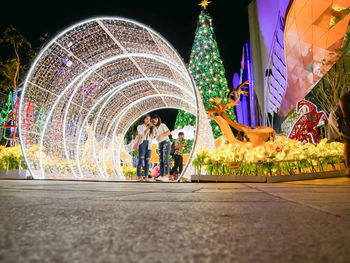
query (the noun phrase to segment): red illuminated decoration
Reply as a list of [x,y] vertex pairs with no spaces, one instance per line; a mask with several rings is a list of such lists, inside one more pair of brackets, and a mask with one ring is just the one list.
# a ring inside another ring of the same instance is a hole
[[9,114],[7,119],[3,127],[4,129],[4,133],[6,128],[14,128],[13,134],[12,138],[6,138],[6,139],[15,141],[16,140],[17,140],[16,136],[16,132],[18,125],[18,110],[20,101],[18,97],[16,101],[12,110]]
[[29,131],[30,133],[34,125],[34,120],[32,108],[32,101],[30,98],[28,105],[26,109],[26,115],[24,121],[24,123],[26,127],[26,144],[34,144],[30,142],[28,140]]
[[319,143],[319,134],[317,130],[317,126],[323,121],[329,120],[326,115],[323,111],[318,112],[316,105],[306,100],[302,100],[297,103],[296,110],[299,115],[302,108],[307,106],[307,112],[301,115],[294,125],[289,135],[289,138],[303,142],[307,142],[316,144]]
[[242,70],[246,69],[245,68],[245,63],[244,56],[244,52],[242,55]]

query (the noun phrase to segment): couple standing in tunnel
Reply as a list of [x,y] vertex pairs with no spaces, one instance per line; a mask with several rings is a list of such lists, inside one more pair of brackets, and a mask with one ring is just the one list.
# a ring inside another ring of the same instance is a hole
[[[171,148],[171,143],[169,137],[170,131],[165,123],[163,123],[159,115],[154,115],[152,118],[150,114],[146,114],[142,119],[142,124],[138,125],[137,131],[139,138],[138,158],[137,171],[137,176],[140,181],[144,180],[148,180],[149,169],[149,165],[152,151],[152,140],[156,138],[158,145],[159,161],[160,173],[156,180],[161,181],[169,181],[170,164],[169,159]],[[144,166],[144,174],[142,178],[142,166]]]

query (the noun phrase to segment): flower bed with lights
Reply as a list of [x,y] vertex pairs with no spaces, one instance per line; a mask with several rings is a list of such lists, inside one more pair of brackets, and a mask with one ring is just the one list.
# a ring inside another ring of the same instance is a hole
[[309,143],[304,144],[295,140],[280,137],[273,141],[266,142],[263,146],[253,147],[249,142],[238,145],[227,144],[215,150],[210,151],[203,149],[197,152],[197,156],[193,163],[196,168],[198,174],[191,179],[199,180],[199,176],[204,170],[208,174],[200,178],[207,176],[216,176],[213,180],[217,180],[217,176],[223,176],[230,175],[244,177],[264,177],[265,179],[269,177],[276,177],[305,175],[309,174],[316,175],[334,174],[335,171],[339,176],[339,171],[345,169],[345,164],[343,155],[343,144],[335,142],[330,143],[325,139],[320,142],[317,146]]
[[12,147],[8,147],[0,146],[0,178],[7,179],[25,179],[27,175],[26,171],[27,167],[23,157],[22,151],[20,146],[19,145]]
[[[68,178],[70,171],[70,167],[66,159],[62,158],[50,158],[43,152],[41,157],[43,162],[45,166],[46,172],[50,172],[52,175],[51,179],[62,179],[62,174]],[[137,178],[136,173],[136,168],[131,166],[121,166],[121,169],[126,180],[132,180]],[[33,159],[38,159],[38,151],[39,145],[31,145],[28,149],[27,153],[29,157]],[[87,168],[93,176],[98,174],[98,167],[92,163]],[[108,172],[112,172],[113,167],[112,163],[107,163],[106,167]],[[40,169],[39,161],[33,163],[33,169]],[[128,163],[127,157],[125,156],[125,152],[121,153],[122,157],[121,159],[126,163]],[[19,153],[21,154],[21,158],[23,158],[22,151],[18,148]],[[92,175],[89,179],[92,180],[96,180]],[[114,178],[106,178],[109,180]],[[73,165],[77,165],[74,162]]]
[[128,166],[122,166],[121,168],[125,177],[128,179],[135,179],[137,178],[136,171],[136,167]]
[[0,170],[15,169],[19,169],[21,165],[21,169],[26,169],[26,165],[24,161],[22,151],[19,145],[18,145],[14,147],[8,147],[0,146]]

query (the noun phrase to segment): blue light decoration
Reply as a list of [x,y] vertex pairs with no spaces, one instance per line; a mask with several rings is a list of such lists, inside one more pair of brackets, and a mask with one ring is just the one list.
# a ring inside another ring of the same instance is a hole
[[246,42],[245,46],[246,48],[246,59],[248,75],[249,93],[249,100],[250,120],[250,126],[255,127],[257,126],[255,112],[255,87],[253,71],[251,55],[251,49],[250,42]]
[[255,109],[255,99],[254,82],[252,65],[251,56],[250,43],[249,41],[244,44],[243,48],[241,64],[240,75],[239,79],[237,73],[234,74],[233,81],[233,88],[237,88],[238,86],[248,80],[248,88],[245,90],[248,91],[248,96],[241,96],[239,102],[239,103],[236,107],[237,122],[245,125],[254,127],[256,126]]
[[[239,123],[244,123],[244,120],[242,106],[242,100],[247,96],[241,96],[239,102],[239,103],[236,107],[235,105],[236,112],[236,116],[238,124]],[[236,72],[233,77],[233,88],[235,89],[240,85],[241,81],[239,76]],[[234,93],[234,99],[236,99],[236,95]]]
[[279,18],[277,22],[274,35],[272,39],[271,47],[265,72],[264,87],[265,96],[266,125],[273,127],[274,125],[274,117],[277,113],[281,106],[286,90],[286,83],[287,79],[286,66],[284,52],[284,20],[283,16],[279,13]]

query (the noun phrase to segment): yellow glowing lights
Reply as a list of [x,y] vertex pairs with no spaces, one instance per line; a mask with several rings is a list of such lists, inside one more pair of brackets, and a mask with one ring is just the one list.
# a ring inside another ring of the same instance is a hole
[[198,5],[200,6],[204,9],[206,9],[206,8],[211,2],[212,1],[204,0]]

